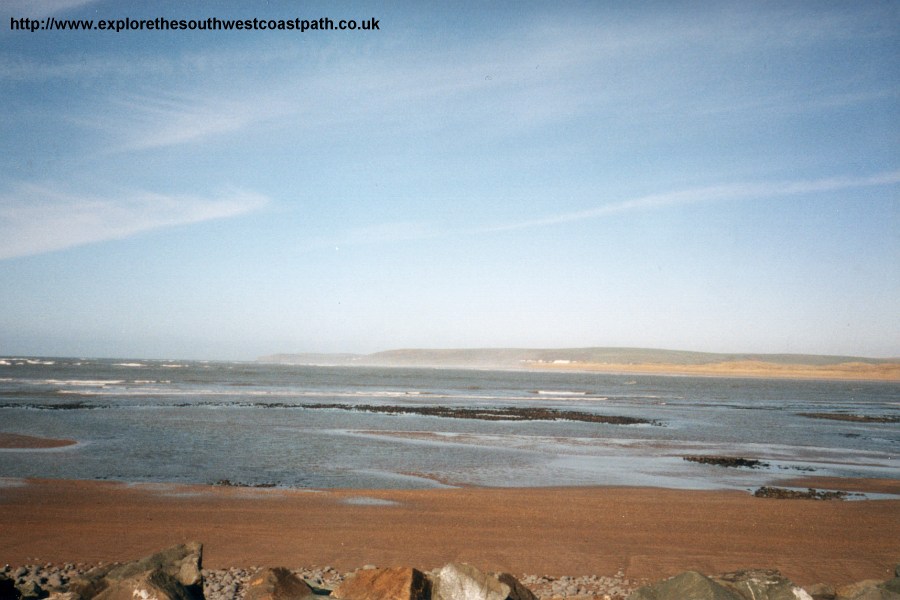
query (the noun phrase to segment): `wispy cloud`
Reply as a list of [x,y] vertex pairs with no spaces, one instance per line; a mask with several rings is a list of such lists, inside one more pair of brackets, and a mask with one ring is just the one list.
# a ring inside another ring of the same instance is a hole
[[567,212],[511,223],[483,228],[481,232],[498,232],[541,227],[595,219],[618,214],[700,203],[734,201],[756,198],[773,198],[819,192],[823,193],[858,188],[900,184],[900,170],[863,177],[843,177],[761,183],[740,183],[703,187],[648,195],[636,198],[605,204],[581,211]]
[[137,190],[125,191],[115,196],[67,193],[52,185],[21,184],[9,192],[0,196],[0,260],[38,254],[101,241],[125,238],[145,231],[231,217],[259,209],[268,202],[267,198],[255,193],[238,190],[229,190],[210,197],[187,195],[169,195]]
[[[232,99],[221,97],[205,98],[198,96],[171,96],[158,96],[129,97],[118,101],[119,114],[129,114],[129,127],[115,127],[110,130],[111,135],[120,135],[122,131],[128,132],[117,149],[124,150],[141,150],[204,141],[211,137],[240,131],[250,126],[286,114],[290,109],[287,104],[276,99],[268,99],[263,97]],[[101,121],[100,127],[109,126]]]
[[[390,121],[396,131],[450,129],[458,132],[461,125],[485,135],[507,136],[592,113],[605,122],[622,122],[676,112],[696,116],[724,113],[796,111],[812,102],[778,86],[733,88],[720,83],[723,75],[744,62],[742,56],[764,44],[815,45],[822,37],[834,39],[873,21],[872,16],[788,14],[767,27],[743,27],[740,23],[757,23],[760,17],[712,11],[687,20],[668,14],[649,21],[604,25],[558,22],[524,30],[480,44],[448,47],[442,54],[423,53],[414,48],[394,52],[385,60],[365,54],[337,58],[296,44],[131,56],[90,55],[54,59],[16,54],[0,58],[0,79],[16,82],[90,78],[98,80],[92,89],[110,89],[87,103],[86,116],[68,115],[89,129],[106,133],[106,150],[146,150],[208,141],[212,137],[246,131],[261,123],[278,121],[282,128],[355,135],[361,123]],[[884,87],[830,100],[838,92],[823,89],[816,102],[856,103],[897,93]],[[705,71],[693,73],[684,62],[671,59],[687,47],[710,58]],[[142,83],[129,86],[101,85],[106,78]],[[154,86],[157,80],[167,81],[175,74],[178,85]],[[145,90],[123,95],[119,89]],[[60,4],[80,0],[55,0]]]
[[99,0],[7,0],[3,8],[5,12],[12,16],[19,17],[43,17],[97,2]]

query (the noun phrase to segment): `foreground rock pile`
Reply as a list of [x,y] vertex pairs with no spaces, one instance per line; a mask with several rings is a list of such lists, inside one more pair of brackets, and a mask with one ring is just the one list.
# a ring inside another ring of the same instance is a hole
[[825,583],[803,588],[796,586],[777,571],[759,569],[735,572],[715,577],[708,577],[696,572],[686,572],[660,582],[640,588],[629,596],[627,600],[900,600],[900,564],[893,579],[886,581],[869,580],[835,589]]
[[620,572],[610,577],[589,576],[556,578],[528,575],[518,578],[508,573],[488,574],[466,564],[450,564],[426,573],[410,567],[380,568],[368,565],[352,573],[341,573],[330,567],[289,570],[285,568],[201,570],[202,546],[197,542],[174,547],[131,563],[93,566],[74,564],[0,568],[0,600],[402,600],[737,600],[900,600],[900,565],[891,581],[866,581],[836,589],[822,583],[802,590],[773,570],[750,570],[709,577],[692,571],[643,587]]

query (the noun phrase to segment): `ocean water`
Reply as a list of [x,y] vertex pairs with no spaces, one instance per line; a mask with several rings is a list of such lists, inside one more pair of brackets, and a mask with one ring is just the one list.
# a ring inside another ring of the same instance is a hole
[[[900,478],[900,423],[852,422],[811,418],[802,413],[836,413],[900,418],[900,383],[707,378],[514,371],[297,366],[215,362],[0,358],[0,432],[78,440],[76,445],[52,449],[0,449],[0,477],[106,479],[139,482],[210,483],[225,479],[236,483],[301,488],[426,488],[446,485],[515,486],[632,485],[700,489],[725,488],[745,489],[806,475]],[[404,407],[543,408],[646,419],[650,424],[624,425],[562,420],[495,421],[412,414],[386,414],[345,409],[359,405]],[[684,455],[737,455],[766,461],[764,469],[730,468],[684,461]]]

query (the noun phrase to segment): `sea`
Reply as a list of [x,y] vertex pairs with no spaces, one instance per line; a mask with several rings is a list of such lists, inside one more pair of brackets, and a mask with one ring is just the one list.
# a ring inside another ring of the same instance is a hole
[[[0,449],[0,478],[7,482],[29,477],[204,484],[227,482],[233,485],[292,488],[424,489],[451,486],[533,487],[554,486],[647,486],[687,489],[753,489],[806,476],[900,478],[900,384],[893,382],[835,381],[423,368],[328,367],[235,362],[0,357],[0,432],[76,440],[76,444],[53,449]],[[733,456],[762,461],[757,467],[727,467],[684,460],[686,456]],[[634,418],[639,423],[593,422],[566,418],[571,413]],[[505,409],[547,409],[542,418],[492,418]],[[856,421],[820,418],[824,415],[864,417]]]

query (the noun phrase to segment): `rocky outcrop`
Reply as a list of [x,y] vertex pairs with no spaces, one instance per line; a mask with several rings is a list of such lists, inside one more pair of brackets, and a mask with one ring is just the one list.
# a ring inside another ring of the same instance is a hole
[[313,589],[304,581],[285,568],[267,568],[259,571],[250,579],[245,594],[245,600],[307,600],[315,596]]
[[428,600],[431,596],[431,584],[423,573],[413,568],[377,568],[358,571],[339,586],[331,592],[332,597],[342,600]]
[[757,459],[750,459],[742,457],[726,456],[689,455],[683,457],[683,460],[698,463],[733,468],[745,467],[753,469],[758,468],[766,468],[771,465]]
[[858,496],[861,494],[853,494],[843,491],[834,491],[818,490],[811,488],[805,491],[767,486],[763,486],[754,491],[754,496],[758,498],[797,499],[822,500],[822,501],[833,500],[843,500],[850,496]]

